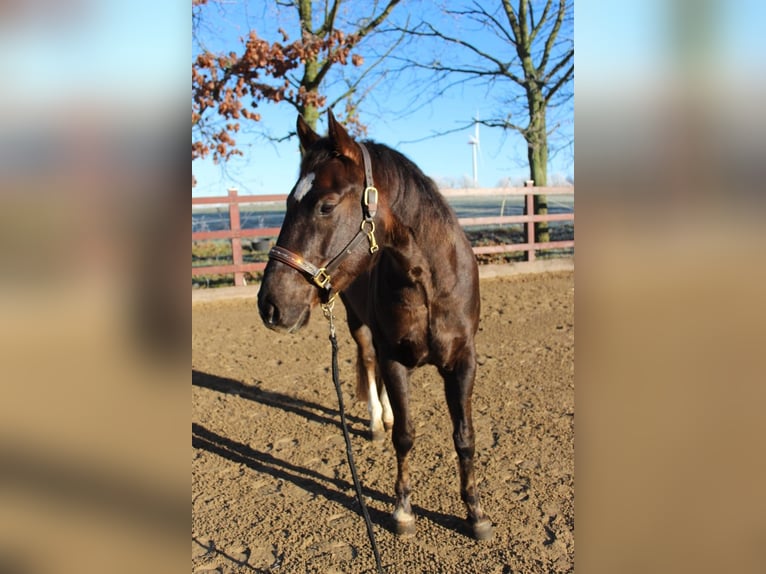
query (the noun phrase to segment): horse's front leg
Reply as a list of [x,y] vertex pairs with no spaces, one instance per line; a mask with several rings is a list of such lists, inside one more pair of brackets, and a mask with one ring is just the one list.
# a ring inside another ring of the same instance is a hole
[[491,521],[482,509],[474,471],[475,437],[472,419],[472,393],[476,370],[475,350],[472,345],[466,345],[459,355],[452,369],[440,368],[440,373],[444,379],[446,397],[453,426],[453,440],[455,449],[458,456],[461,488],[461,497],[467,509],[468,521],[473,533],[474,537],[481,540],[491,538],[493,531]]
[[397,459],[397,475],[395,487],[396,500],[393,514],[397,535],[413,535],[415,531],[415,518],[411,505],[411,485],[409,465],[409,455],[414,442],[414,433],[409,404],[409,370],[402,364],[392,360],[380,360],[379,364],[393,415],[393,423],[392,440]]

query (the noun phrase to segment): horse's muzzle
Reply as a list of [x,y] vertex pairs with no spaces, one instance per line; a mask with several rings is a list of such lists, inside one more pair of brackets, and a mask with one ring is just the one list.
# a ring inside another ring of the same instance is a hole
[[291,313],[279,307],[269,296],[259,292],[258,301],[258,307],[261,318],[264,324],[272,330],[291,333],[297,332],[307,323],[310,315],[310,306],[299,307]]

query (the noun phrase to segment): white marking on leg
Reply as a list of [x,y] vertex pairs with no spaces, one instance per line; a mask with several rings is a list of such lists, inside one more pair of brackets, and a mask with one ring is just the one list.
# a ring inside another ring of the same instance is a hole
[[370,417],[370,429],[373,435],[383,432],[383,425],[382,421],[383,407],[379,398],[375,378],[375,369],[373,368],[368,370],[369,394],[368,409]]
[[382,407],[382,420],[385,428],[389,429],[393,427],[394,416],[391,407],[390,402],[386,388],[384,385],[381,391],[380,400]]
[[293,189],[292,194],[295,201],[300,202],[303,198],[310,190],[312,187],[315,176],[314,172],[310,172],[298,181]]
[[393,514],[393,519],[397,522],[407,524],[411,523],[415,521],[415,517],[413,513],[406,513],[402,508],[396,508]]

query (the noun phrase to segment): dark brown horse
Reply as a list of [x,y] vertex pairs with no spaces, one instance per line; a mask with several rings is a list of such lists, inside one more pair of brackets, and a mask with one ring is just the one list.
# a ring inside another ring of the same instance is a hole
[[[459,461],[460,489],[474,536],[482,540],[492,535],[492,523],[481,507],[474,472],[475,443],[471,404],[476,368],[475,338],[480,312],[478,270],[471,247],[454,214],[433,183],[419,168],[401,154],[379,143],[354,141],[330,112],[328,137],[320,137],[298,116],[297,130],[303,151],[299,180],[287,199],[287,213],[276,246],[272,249],[258,296],[259,312],[265,324],[272,329],[294,333],[307,323],[312,307],[339,295],[345,305],[351,333],[358,345],[358,371],[363,382],[369,384],[373,437],[382,436],[381,422],[390,423],[391,415],[385,411],[389,401],[393,416],[392,440],[398,463],[394,517],[397,533],[412,534],[416,528],[410,500],[411,489],[408,456],[415,440],[409,401],[409,375],[414,368],[433,363],[444,380],[446,399],[453,426],[453,440]],[[382,377],[385,392],[378,403],[374,383],[376,371]]]

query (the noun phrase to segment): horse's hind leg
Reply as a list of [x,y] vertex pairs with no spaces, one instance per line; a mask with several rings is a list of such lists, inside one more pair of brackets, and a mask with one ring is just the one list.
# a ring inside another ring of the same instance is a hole
[[358,400],[367,402],[370,419],[370,433],[373,441],[382,441],[385,437],[385,428],[391,428],[383,425],[386,421],[386,406],[390,415],[390,407],[385,396],[384,402],[380,399],[376,381],[376,356],[369,327],[356,320],[349,311],[348,321],[351,334],[357,344],[357,379],[356,394]]
[[382,419],[383,425],[386,430],[391,430],[393,427],[393,420],[394,422],[393,413],[385,384],[381,384],[380,395],[380,401],[382,408]]
[[474,537],[478,539],[486,539],[492,536],[492,522],[481,508],[479,492],[476,483],[474,469],[475,438],[472,420],[472,393],[476,369],[475,352],[472,345],[466,345],[461,356],[457,360],[453,369],[439,369],[445,383],[445,392],[453,427],[453,442],[458,457],[461,488],[461,498],[466,506],[469,524],[472,529]]

